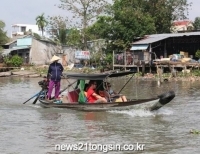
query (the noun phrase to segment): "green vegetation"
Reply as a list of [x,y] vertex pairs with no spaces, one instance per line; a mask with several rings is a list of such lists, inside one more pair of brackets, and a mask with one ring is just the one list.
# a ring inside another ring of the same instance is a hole
[[[73,46],[83,50],[88,50],[88,46],[87,42],[93,40],[104,39],[107,43],[102,47],[106,50],[102,51],[99,47],[98,51],[91,52],[91,61],[99,64],[103,61],[106,63],[111,64],[112,60],[112,55],[110,54],[114,51],[120,51],[125,50],[130,48],[132,42],[147,35],[158,33],[169,33],[172,25],[172,21],[181,19],[187,19],[188,11],[192,3],[189,3],[188,0],[126,0],[115,0],[110,4],[105,0],[92,0],[88,1],[84,0],[74,0],[68,1],[64,0],[60,0],[60,4],[56,5],[60,8],[68,11],[73,14],[71,18],[69,17],[67,12],[65,17],[57,16],[48,17],[46,21],[44,13],[36,18],[37,23],[42,32],[44,28],[48,22],[48,27],[56,44],[61,45]],[[194,24],[197,30],[199,24],[199,20],[198,16],[195,20]],[[103,52],[105,56],[101,56]],[[101,58],[101,61],[97,60]]]
[[[119,51],[129,49],[131,44],[135,39],[142,38],[147,35],[158,33],[169,33],[171,27],[172,21],[180,19],[187,19],[188,10],[191,5],[187,0],[152,0],[148,1],[144,0],[114,0],[111,5],[105,0],[92,0],[88,1],[84,0],[74,0],[68,1],[64,0],[60,0],[59,8],[69,11],[73,14],[71,19],[66,13],[66,17],[57,16],[49,17],[48,20],[50,30],[55,40],[59,45],[63,45],[74,46],[83,50],[85,50],[88,48],[87,43],[89,41],[99,39],[105,39],[107,43],[106,43],[104,47],[105,49],[104,53],[107,55],[113,51]],[[37,17],[38,26],[42,27],[46,21],[43,14]],[[97,52],[101,53],[101,50],[97,51]],[[97,59],[94,56],[93,59]]]
[[195,54],[195,57],[200,58],[200,50],[197,50]]
[[7,66],[11,67],[9,66],[19,67],[23,64],[23,60],[20,56],[16,55],[15,55],[11,57],[4,57],[4,62]]
[[80,29],[81,38],[82,42],[82,49],[87,49],[87,43],[89,36],[87,35],[87,31],[88,25],[90,25],[94,21],[96,17],[105,12],[108,5],[107,0],[89,0],[91,1],[85,0],[72,0],[68,1],[64,0],[60,0],[61,4],[58,7],[62,9],[67,10],[73,13],[73,17],[71,19],[67,18],[68,25],[70,28],[68,29],[73,28]]
[[200,134],[200,131],[199,130],[195,130],[194,129],[190,130],[190,133],[193,134]]
[[62,45],[66,45],[67,43],[67,31],[66,24],[67,20],[63,17],[59,16],[51,16],[53,17],[48,17],[48,20],[47,18],[49,25],[50,29],[49,32],[50,32],[52,36],[51,37],[58,43],[56,44]]
[[134,76],[137,77],[141,77],[142,76],[142,72],[138,72],[137,74],[136,72]]
[[40,35],[36,33],[33,33],[33,36],[37,39],[41,39]]
[[8,42],[9,39],[8,38],[5,31],[4,32],[5,23],[4,22],[0,20],[0,51],[3,49],[1,46],[2,45]]
[[71,46],[74,46],[80,48],[82,47],[81,36],[80,31],[74,28],[70,29],[69,28],[67,35],[67,43],[66,41],[67,45]]
[[108,53],[105,58],[104,61],[105,59],[105,63],[110,64],[112,63],[113,59],[113,55],[110,53]]
[[1,56],[2,52],[3,49],[0,45],[0,54]]
[[200,30],[200,17],[196,17],[194,23],[193,23],[195,31],[196,30]]
[[46,76],[48,71],[48,66],[47,68],[37,67],[33,67],[33,69],[36,73],[41,75]]
[[195,76],[200,76],[200,70],[198,69],[194,69],[196,70],[192,70],[192,75]]
[[171,21],[181,19],[186,19],[186,14],[190,5],[186,0],[169,0],[171,1],[163,0],[153,0],[149,1],[143,0],[115,0],[113,5],[109,8],[111,13],[110,16],[99,16],[94,24],[89,28],[89,32],[94,36],[97,36],[96,39],[101,38],[106,39],[109,43],[107,48],[109,52],[116,50],[123,50],[130,47],[130,43],[132,43],[136,38],[140,37],[144,37],[144,35],[159,33],[166,33],[170,32]]

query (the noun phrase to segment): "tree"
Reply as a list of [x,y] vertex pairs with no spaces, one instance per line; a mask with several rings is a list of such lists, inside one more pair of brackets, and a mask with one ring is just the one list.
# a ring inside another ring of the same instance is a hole
[[75,28],[70,28],[70,25],[67,29],[67,25],[69,25],[68,19],[60,16],[51,16],[53,17],[48,17],[49,25],[50,25],[49,30],[49,31],[54,39],[58,40],[62,45],[69,45],[69,46],[73,45],[79,47],[81,46],[81,35],[79,30]]
[[[3,49],[1,46],[2,45],[3,45],[8,42],[9,38],[7,36],[5,30],[4,32],[5,23],[4,22],[0,20],[0,50],[1,52]],[[0,52],[0,54],[1,54],[1,53]]]
[[59,44],[66,45],[67,43],[67,27],[66,29],[67,20],[60,16],[51,16],[53,17],[48,17],[49,28],[48,30],[51,35],[52,35],[52,39],[53,38],[59,42]]
[[153,18],[147,13],[141,8],[143,8],[142,4],[140,0],[136,0],[132,1],[128,0],[116,0],[111,8],[112,14],[112,16],[105,16],[99,17],[97,21],[89,30],[92,34],[100,37],[106,39],[108,43],[107,50],[123,50],[130,47],[131,43],[133,42],[134,38],[146,35],[147,34],[151,34],[155,32],[155,27]]
[[200,17],[196,17],[194,23],[193,23],[195,31],[196,30],[200,30]]
[[98,18],[97,16],[97,21],[92,25],[87,28],[87,32],[89,36],[90,34],[90,39],[93,40],[94,40],[98,39],[103,38],[107,40],[110,40],[112,36],[113,21],[113,17],[109,16],[99,16]]
[[191,4],[187,4],[187,0],[115,0],[111,8],[110,13],[111,11],[111,16],[107,16],[99,17],[96,23],[89,28],[90,33],[91,33],[95,36],[109,40],[107,49],[112,50],[120,50],[124,49],[129,48],[134,39],[140,37],[144,37],[144,35],[148,35],[156,33],[166,33],[170,32],[170,29],[172,21],[178,19],[182,19],[186,17],[185,13],[187,12],[188,8]]
[[172,21],[177,20],[182,20],[187,18],[188,13],[188,9],[191,5],[193,3],[188,3],[187,0],[147,0],[144,6],[144,10],[147,12],[153,17],[156,28],[156,33],[169,33],[172,25]]
[[0,20],[0,45],[1,45],[5,44],[8,40],[8,38],[6,34],[6,31],[4,31],[5,23],[4,22]]
[[[102,13],[104,13],[108,3],[106,0],[60,0],[61,1],[61,5],[60,3],[59,8],[65,9],[70,11],[74,14],[71,20],[73,21],[69,22],[74,24],[74,27],[81,29],[81,31],[83,47],[85,50],[87,47],[87,40],[86,29],[96,18],[96,17]],[[81,22],[78,22],[79,21]]]
[[81,35],[79,30],[74,28],[72,28],[68,30],[67,33],[67,45],[72,46],[77,46],[75,47],[81,48],[81,42],[82,44],[81,39]]
[[48,23],[44,16],[44,13],[42,13],[42,14],[36,17],[36,23],[41,31],[42,31],[42,37],[43,35],[44,29],[47,25]]

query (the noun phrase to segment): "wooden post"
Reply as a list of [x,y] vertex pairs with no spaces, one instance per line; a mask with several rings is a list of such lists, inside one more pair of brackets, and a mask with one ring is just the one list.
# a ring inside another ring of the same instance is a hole
[[164,58],[167,58],[167,54],[166,45],[166,41],[165,39],[164,48]]
[[125,67],[125,72],[126,70],[127,63],[126,56],[126,51],[125,49],[124,55],[124,59]]
[[170,69],[171,75],[172,77],[176,77],[176,73],[174,69],[174,65],[172,66],[171,67],[170,63],[168,63],[169,71]]
[[153,72],[152,71],[151,68],[151,64],[149,67],[150,67],[149,70],[150,70],[149,73]]
[[139,73],[139,66],[137,64],[137,73]]
[[149,46],[149,53],[150,53],[149,57],[150,61],[149,59],[150,63],[149,67],[150,65],[150,73],[152,73],[151,67],[153,62],[152,60],[152,56],[151,51],[152,53],[151,43]]
[[187,68],[185,64],[184,69],[184,76],[186,74],[186,70]]
[[139,61],[138,59],[137,66],[137,73],[139,73],[139,64],[140,66]]
[[157,69],[158,78],[159,82],[163,83],[161,82],[163,82],[162,75],[162,69],[161,68],[163,67],[159,68],[158,65],[156,65]]
[[174,77],[178,76],[177,75],[176,73],[177,73],[175,69],[174,70],[174,66],[173,64],[172,75]]
[[114,58],[115,60],[114,56],[115,57],[114,53],[114,49],[113,52],[113,71],[114,69]]
[[159,79],[162,84],[162,69],[160,67],[159,72]]
[[144,76],[145,72],[145,61],[142,61],[142,76]]

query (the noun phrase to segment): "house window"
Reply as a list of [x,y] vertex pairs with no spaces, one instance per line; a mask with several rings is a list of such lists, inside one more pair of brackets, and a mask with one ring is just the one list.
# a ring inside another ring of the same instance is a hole
[[21,27],[21,32],[26,32],[26,27]]

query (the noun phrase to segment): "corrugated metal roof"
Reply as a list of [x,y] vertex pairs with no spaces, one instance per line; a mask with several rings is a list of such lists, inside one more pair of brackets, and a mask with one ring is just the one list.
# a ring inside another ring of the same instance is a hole
[[24,35],[22,36],[18,36],[10,42],[9,42],[4,45],[9,45],[15,42],[17,42],[17,39],[21,39],[26,37],[30,35]]
[[133,46],[135,44],[148,44],[152,43],[168,38],[172,37],[176,37],[191,36],[200,35],[200,32],[189,32],[185,33],[175,33],[161,34],[157,34],[149,35],[145,38],[136,42],[133,42]]
[[19,47],[9,49],[5,49],[2,51],[2,55],[7,55],[11,53],[12,51],[16,50],[25,49],[29,49],[31,47],[27,46],[17,46]]
[[2,55],[9,55],[12,50],[13,49],[5,49],[2,51]]
[[17,42],[17,38],[16,40],[14,40],[5,44],[5,45],[9,45],[15,42]]

